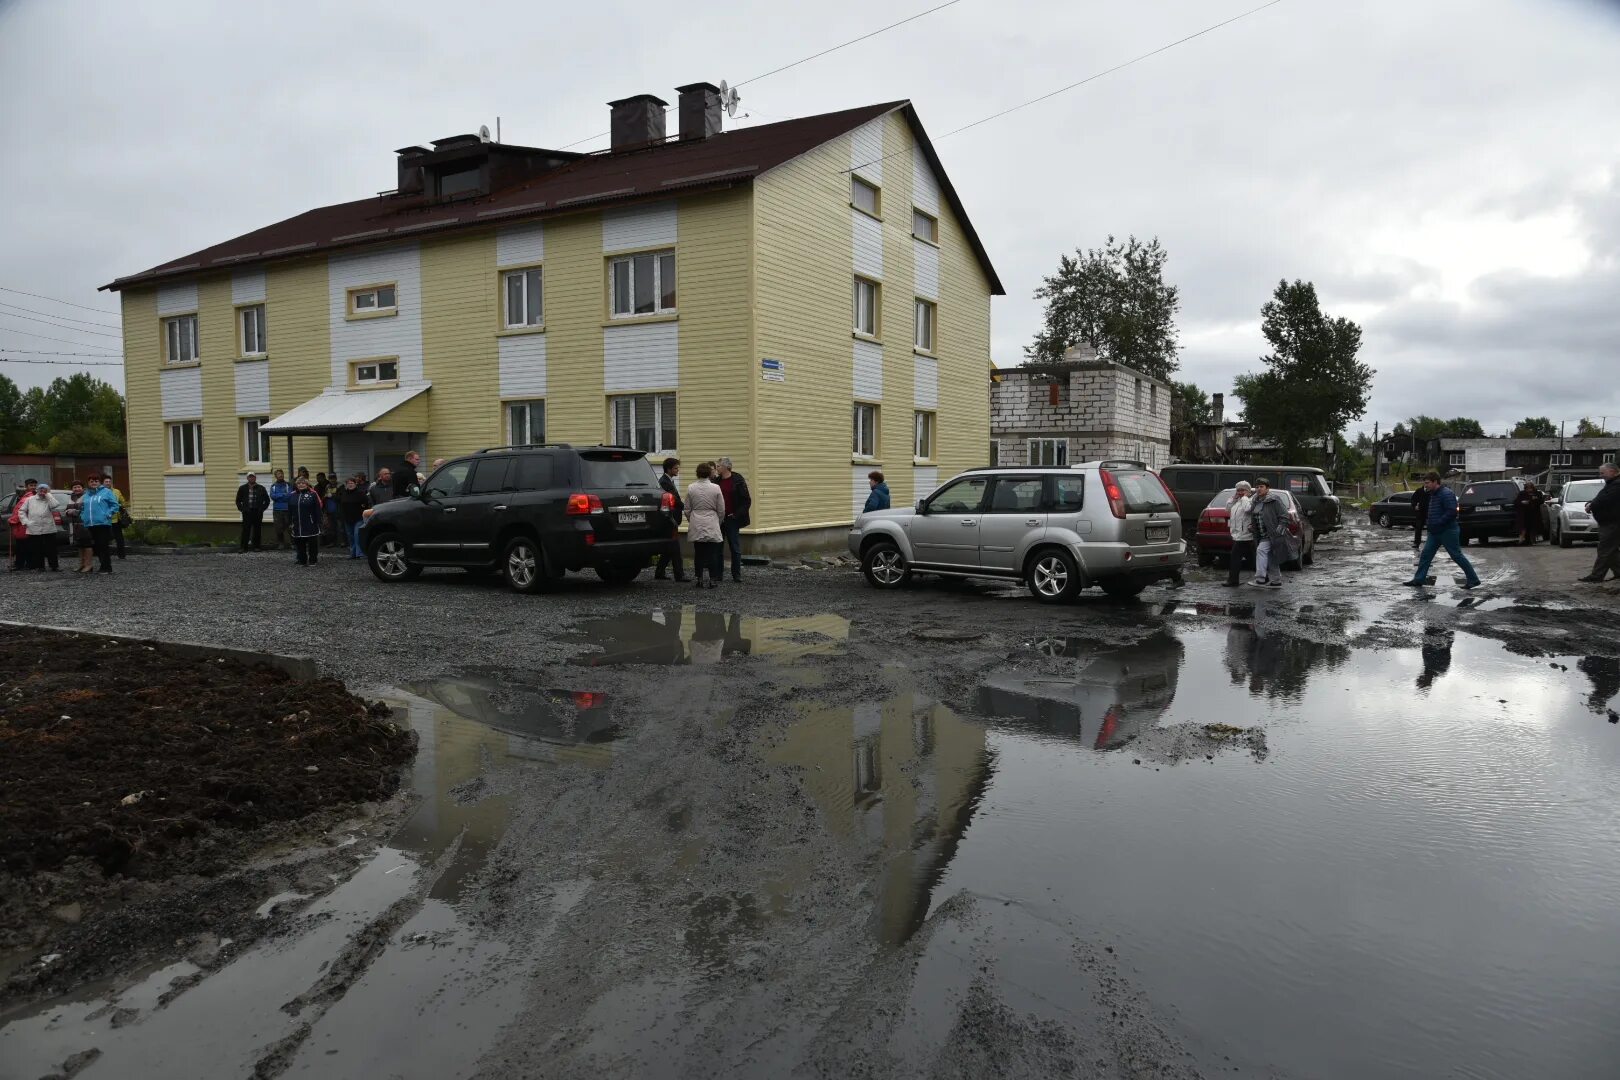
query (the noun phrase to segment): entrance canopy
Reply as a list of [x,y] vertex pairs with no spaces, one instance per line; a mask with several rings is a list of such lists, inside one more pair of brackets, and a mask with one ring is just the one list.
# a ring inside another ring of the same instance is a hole
[[286,436],[330,435],[341,432],[427,432],[428,422],[426,393],[432,385],[425,382],[407,387],[349,392],[329,391],[299,405],[262,425],[260,430],[267,434]]

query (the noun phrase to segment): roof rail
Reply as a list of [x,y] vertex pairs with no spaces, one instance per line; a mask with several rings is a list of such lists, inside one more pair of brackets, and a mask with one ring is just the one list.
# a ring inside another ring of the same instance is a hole
[[528,444],[517,444],[482,448],[477,453],[481,454],[499,451],[519,449],[533,449],[550,448],[573,449],[572,444],[564,443],[532,443]]

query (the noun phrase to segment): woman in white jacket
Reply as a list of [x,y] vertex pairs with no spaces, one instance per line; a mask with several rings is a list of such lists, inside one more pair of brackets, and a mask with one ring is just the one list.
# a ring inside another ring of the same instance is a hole
[[1253,559],[1256,551],[1254,524],[1252,514],[1251,485],[1246,481],[1240,481],[1237,485],[1232,498],[1228,503],[1229,527],[1232,545],[1228,563],[1228,578],[1224,585],[1236,588],[1240,583],[1240,572],[1246,559]]
[[25,526],[30,557],[30,565],[39,570],[44,570],[48,562],[50,571],[59,571],[56,511],[53,507],[48,484],[38,484],[35,495],[24,500],[19,513],[19,521]]
[[724,539],[721,524],[725,514],[724,496],[719,486],[711,481],[712,466],[705,461],[696,467],[697,480],[689,487],[685,508],[689,537],[694,549],[694,575],[697,588],[704,588],[704,569],[709,571],[708,588],[718,587],[722,571],[722,552]]

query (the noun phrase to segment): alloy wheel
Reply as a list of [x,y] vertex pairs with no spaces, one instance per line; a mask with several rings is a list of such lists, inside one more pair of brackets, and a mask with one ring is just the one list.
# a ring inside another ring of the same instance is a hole
[[537,560],[535,550],[527,544],[517,544],[512,547],[508,554],[507,563],[507,576],[513,586],[521,589],[526,588],[533,584],[537,573]]
[[881,584],[887,586],[899,584],[905,577],[904,561],[899,551],[892,548],[887,548],[874,554],[871,559],[870,565],[872,576]]
[[403,577],[409,568],[404,541],[390,538],[383,541],[376,550],[376,560],[379,568],[387,577]]
[[1036,590],[1047,597],[1059,597],[1067,589],[1069,580],[1069,570],[1062,560],[1054,555],[1046,555],[1036,561],[1032,570],[1032,582]]

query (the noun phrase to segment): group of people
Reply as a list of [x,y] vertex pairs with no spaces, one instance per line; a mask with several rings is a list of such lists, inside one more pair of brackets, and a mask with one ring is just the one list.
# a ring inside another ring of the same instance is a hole
[[126,554],[123,530],[129,519],[123,493],[115,487],[111,474],[91,474],[82,482],[73,482],[66,502],[58,507],[49,484],[30,478],[17,488],[8,520],[11,555],[10,571],[60,571],[59,550],[62,532],[67,532],[68,542],[79,553],[79,565],[72,572],[84,574],[96,571],[111,574],[113,547],[121,560]]
[[292,545],[297,565],[316,565],[321,545],[347,545],[350,559],[364,558],[358,535],[368,510],[409,493],[412,487],[422,482],[419,454],[412,450],[398,469],[382,468],[373,482],[361,471],[340,480],[318,471],[312,480],[307,467],[300,466],[289,484],[282,469],[274,470],[274,482],[267,488],[259,483],[256,473],[248,473],[235,498],[242,522],[238,551],[262,550],[263,517],[267,509],[272,515],[275,546],[280,550]]
[[1294,549],[1295,542],[1288,529],[1289,503],[1272,490],[1269,479],[1260,477],[1252,487],[1247,481],[1239,481],[1228,504],[1228,521],[1232,544],[1226,587],[1237,587],[1240,583],[1240,571],[1246,559],[1253,557],[1257,575],[1248,584],[1257,587],[1282,588],[1284,583],[1281,565],[1299,557]]
[[[672,456],[664,461],[659,483],[662,490],[673,497],[675,526],[684,518],[688,524],[688,537],[693,546],[693,575],[697,588],[717,588],[724,572],[725,553],[729,550],[732,581],[742,581],[741,530],[750,524],[752,500],[746,479],[734,470],[732,460],[728,457],[698,464],[695,469],[696,479],[682,494],[676,481],[680,474],[681,462]],[[671,537],[665,550],[658,559],[654,574],[657,579],[666,579],[668,568],[673,567],[675,581],[686,581],[684,562],[678,535]]]

